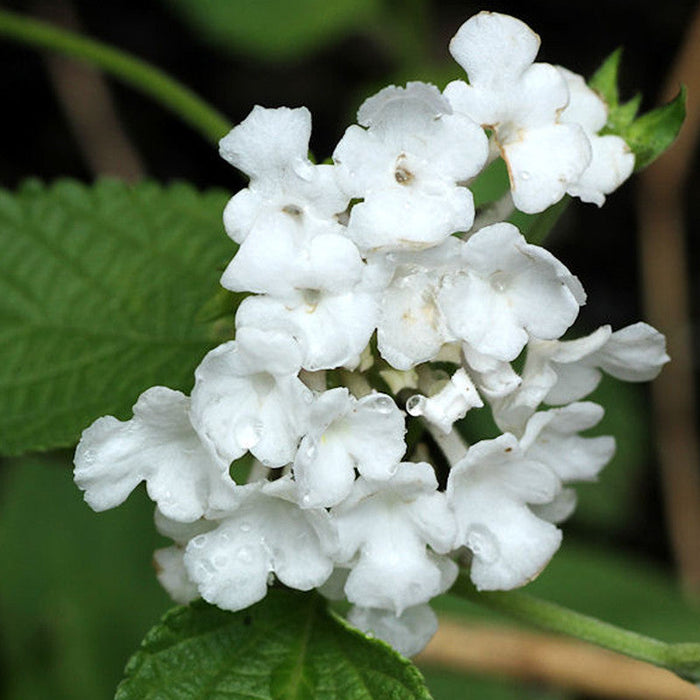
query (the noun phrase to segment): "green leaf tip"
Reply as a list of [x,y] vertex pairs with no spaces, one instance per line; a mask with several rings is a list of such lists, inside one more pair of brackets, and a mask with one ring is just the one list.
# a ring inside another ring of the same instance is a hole
[[270,590],[264,600],[245,610],[234,613],[224,611],[200,601],[171,610],[146,636],[140,648],[127,664],[125,678],[118,687],[115,700],[134,700],[149,697],[166,697],[170,700],[217,700],[254,697],[260,700],[385,700],[430,700],[431,696],[418,669],[383,643],[367,637],[349,626],[328,610],[326,602],[319,594],[276,588]]

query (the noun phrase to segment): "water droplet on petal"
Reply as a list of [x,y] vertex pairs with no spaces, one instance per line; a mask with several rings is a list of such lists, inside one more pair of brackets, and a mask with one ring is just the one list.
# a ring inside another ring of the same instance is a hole
[[191,543],[194,548],[201,549],[206,544],[206,539],[205,535],[198,535],[191,540]]
[[526,181],[530,179],[531,175],[529,171],[522,171],[520,175],[521,179]]
[[474,525],[468,530],[465,543],[468,548],[472,551],[475,557],[477,557],[485,563],[492,563],[498,559],[500,552],[498,543],[494,535],[488,528],[483,525]]
[[365,399],[363,403],[369,409],[385,415],[391,413],[395,405],[393,400],[389,396],[382,394],[376,394]]
[[242,532],[246,533],[251,531],[251,524],[247,521],[243,521],[242,523],[241,521],[239,528]]
[[420,395],[412,395],[406,402],[406,410],[410,415],[414,416],[418,416],[422,415],[424,406],[426,400],[424,396]]
[[497,292],[505,292],[508,288],[510,280],[509,275],[502,271],[498,271],[491,275],[489,279],[491,287]]
[[272,586],[275,582],[275,576],[274,572],[269,572],[267,578],[267,584],[268,586]]
[[311,502],[311,497],[309,493],[305,493],[302,497],[301,501],[303,506],[308,506]]

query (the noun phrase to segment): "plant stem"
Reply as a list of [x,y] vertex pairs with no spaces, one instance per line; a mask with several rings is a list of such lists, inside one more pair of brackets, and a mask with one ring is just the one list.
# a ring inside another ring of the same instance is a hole
[[0,35],[22,44],[52,50],[92,64],[156,101],[177,115],[209,141],[215,144],[231,129],[230,121],[190,90],[157,68],[133,56],[105,44],[53,26],[0,9]]
[[666,668],[695,683],[700,682],[700,644],[694,643],[671,644],[624,629],[563,607],[520,592],[478,592],[465,573],[461,573],[450,592],[547,630],[567,634],[629,656]]

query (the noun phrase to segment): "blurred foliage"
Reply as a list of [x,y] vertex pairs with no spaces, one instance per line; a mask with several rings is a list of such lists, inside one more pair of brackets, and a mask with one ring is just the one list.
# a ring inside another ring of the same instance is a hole
[[247,53],[260,60],[275,61],[289,60],[319,49],[362,27],[377,16],[380,8],[380,0],[298,0],[291,2],[285,0],[162,0],[170,7],[181,14],[191,26],[216,47],[232,52]]
[[[0,665],[2,672],[2,697],[7,700],[94,700],[111,697],[126,661],[150,627],[171,604],[160,589],[149,563],[154,549],[164,544],[152,526],[152,506],[141,489],[117,510],[96,515],[84,503],[72,480],[68,454],[50,457],[13,459],[4,462],[0,508],[0,556],[5,564],[0,583]],[[634,630],[670,641],[697,641],[700,611],[685,604],[675,583],[658,565],[567,539],[544,573],[526,589],[531,593]],[[433,671],[429,673],[436,699],[471,697],[496,700],[529,697],[513,683],[468,679]],[[468,620],[502,620],[496,613],[449,595],[436,600],[437,610]]]

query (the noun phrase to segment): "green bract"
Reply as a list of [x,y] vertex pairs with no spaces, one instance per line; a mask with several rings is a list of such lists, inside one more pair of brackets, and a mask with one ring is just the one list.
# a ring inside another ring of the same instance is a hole
[[201,602],[173,609],[148,633],[140,649],[127,664],[125,679],[118,688],[115,700],[141,700],[145,698],[228,700],[255,698],[262,700],[386,700],[417,700],[431,697],[418,670],[382,642],[365,637],[327,610],[325,601],[319,595],[286,590],[274,590],[260,603],[240,613],[229,613]]
[[227,194],[217,191],[200,193],[187,184],[164,187],[150,182],[132,186],[108,180],[89,186],[63,180],[49,187],[31,180],[15,194],[0,190],[0,328],[0,392],[4,398],[0,426],[0,451],[6,455],[75,444],[83,428],[100,415],[111,412],[123,417],[129,414],[135,397],[148,386],[159,384],[186,391],[191,388],[193,369],[208,350],[220,341],[218,325],[201,321],[204,304],[215,294],[221,269],[236,247],[223,233],[220,216]]
[[626,141],[635,156],[635,170],[643,169],[669,148],[677,136],[685,117],[685,88],[682,86],[677,96],[669,103],[637,117],[641,99],[639,94],[623,104],[619,102],[618,77],[622,50],[617,48],[604,62],[589,82],[590,87],[596,90],[606,102],[609,109],[608,122],[603,132],[620,136]]

